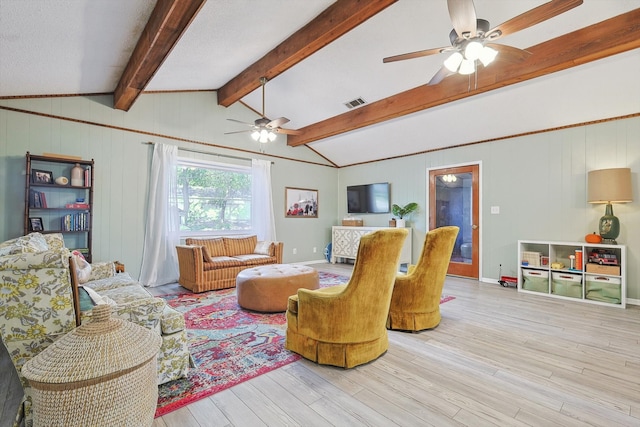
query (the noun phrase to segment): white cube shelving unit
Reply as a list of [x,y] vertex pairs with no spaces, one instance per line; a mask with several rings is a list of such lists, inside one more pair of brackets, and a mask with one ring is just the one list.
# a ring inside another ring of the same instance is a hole
[[[528,293],[588,303],[622,308],[626,308],[626,247],[622,245],[594,244],[575,242],[561,242],[526,240],[518,240],[518,291]],[[582,262],[571,269],[571,255],[575,255],[576,251],[582,251]],[[596,254],[607,254],[602,261]],[[554,268],[556,263],[564,264],[562,268]],[[590,259],[597,262],[589,263]]]

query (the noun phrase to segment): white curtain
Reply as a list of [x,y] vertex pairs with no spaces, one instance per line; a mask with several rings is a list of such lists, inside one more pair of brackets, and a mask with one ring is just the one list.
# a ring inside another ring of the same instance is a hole
[[252,159],[252,227],[257,236],[259,241],[276,241],[275,220],[273,209],[271,183],[271,162],[262,160]]
[[177,206],[177,189],[176,180],[177,146],[155,143],[154,147],[150,179],[143,256],[140,278],[140,282],[146,286],[157,286],[177,281],[179,274],[176,251],[176,247],[179,243],[179,216]]

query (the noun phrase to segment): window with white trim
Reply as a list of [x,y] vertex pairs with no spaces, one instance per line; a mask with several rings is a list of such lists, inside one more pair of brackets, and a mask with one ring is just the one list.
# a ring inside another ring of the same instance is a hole
[[252,226],[251,215],[252,175],[250,166],[245,166],[187,159],[177,159],[177,190],[178,206],[180,217],[180,235],[185,236],[204,234],[246,233],[250,231]]

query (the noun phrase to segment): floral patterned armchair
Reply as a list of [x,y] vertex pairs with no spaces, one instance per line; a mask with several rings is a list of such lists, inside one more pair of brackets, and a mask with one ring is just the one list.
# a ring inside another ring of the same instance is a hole
[[[81,305],[74,303],[74,288],[70,266],[70,251],[66,248],[61,234],[48,234],[33,233],[0,244],[0,335],[19,376],[25,391],[24,413],[26,417],[26,424],[30,425],[31,403],[29,383],[21,374],[22,366],[58,338],[75,328],[77,317],[75,307]],[[184,320],[181,314],[167,306],[163,300],[152,296],[126,273],[115,274],[114,263],[93,263],[88,283],[83,284],[104,296],[110,297],[112,303],[117,304],[112,309],[114,316],[135,322],[158,332],[164,340],[158,356],[158,384],[185,376],[190,362]],[[91,316],[91,307],[80,315],[83,322]]]
[[0,335],[19,376],[25,391],[25,413],[29,414],[31,409],[30,388],[28,382],[21,374],[21,369],[25,362],[42,351],[56,339],[76,327],[76,322],[69,271],[69,251],[62,245],[58,246],[53,239],[50,247],[44,236],[40,235],[30,239],[22,238],[14,239],[0,244]]

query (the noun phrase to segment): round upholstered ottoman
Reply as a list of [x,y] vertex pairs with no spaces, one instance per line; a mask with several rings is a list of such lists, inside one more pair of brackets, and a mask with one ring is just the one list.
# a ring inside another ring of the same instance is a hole
[[286,311],[289,296],[295,295],[300,288],[313,289],[319,289],[318,271],[308,266],[285,264],[273,264],[242,270],[236,278],[236,286],[238,303],[242,308],[263,312],[277,312]]

